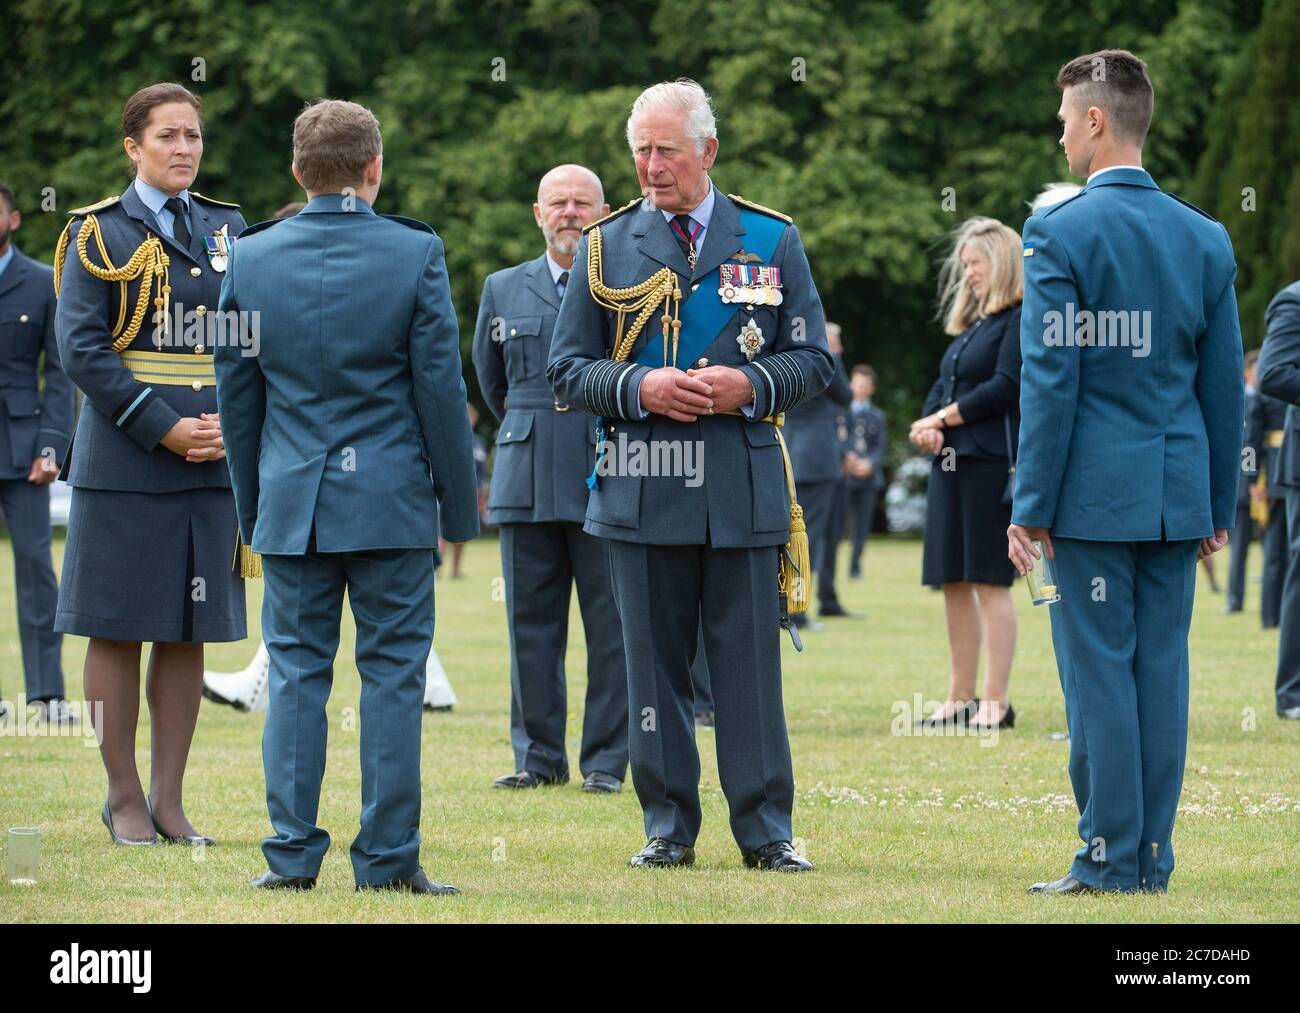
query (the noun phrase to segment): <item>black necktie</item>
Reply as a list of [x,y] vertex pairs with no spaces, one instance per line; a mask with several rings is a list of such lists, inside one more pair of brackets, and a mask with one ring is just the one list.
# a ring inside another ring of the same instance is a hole
[[558,279],[559,293],[562,298],[566,289],[569,278],[569,271],[565,270],[560,275]]
[[186,205],[177,197],[170,197],[166,201],[164,206],[174,215],[173,232],[173,237],[179,245],[188,251],[191,241],[191,235],[187,224],[185,215]]
[[692,220],[689,215],[680,214],[673,217],[673,221],[677,227],[673,231],[683,251],[692,267],[694,263],[691,253],[692,245],[690,239],[695,233]]

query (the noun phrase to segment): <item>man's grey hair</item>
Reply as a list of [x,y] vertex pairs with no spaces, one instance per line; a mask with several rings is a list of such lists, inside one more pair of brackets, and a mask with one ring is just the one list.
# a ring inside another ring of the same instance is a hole
[[1044,185],[1042,190],[1029,204],[1031,215],[1075,196],[1082,191],[1082,187],[1077,184],[1069,182],[1054,182]]
[[658,83],[645,89],[632,104],[626,126],[627,141],[630,149],[634,149],[633,124],[640,114],[650,109],[668,108],[682,112],[685,117],[685,132],[694,145],[697,154],[703,154],[707,140],[717,138],[715,115],[708,95],[698,83],[688,78],[680,78],[674,81]]

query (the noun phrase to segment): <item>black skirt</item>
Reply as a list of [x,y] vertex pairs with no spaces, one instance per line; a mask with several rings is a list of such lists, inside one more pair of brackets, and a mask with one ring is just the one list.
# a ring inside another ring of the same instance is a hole
[[55,631],[103,639],[146,642],[226,642],[246,639],[244,580],[232,571],[237,526],[233,495],[229,488],[205,488],[158,494],[73,488]]
[[935,587],[945,583],[970,582],[1011,586],[1017,575],[1007,555],[1007,529],[1011,522],[1011,507],[1001,501],[1008,481],[1008,460],[957,456],[953,470],[943,470],[941,455],[934,459],[927,487],[927,509],[924,534],[922,583]]

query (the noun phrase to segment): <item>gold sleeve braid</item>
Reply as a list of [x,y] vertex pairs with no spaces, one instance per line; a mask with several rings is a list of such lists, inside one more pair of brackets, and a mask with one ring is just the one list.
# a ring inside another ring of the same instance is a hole
[[[86,214],[82,220],[76,243],[77,254],[82,265],[89,274],[104,281],[119,283],[121,295],[118,318],[111,332],[114,339],[111,350],[119,353],[129,346],[138,334],[148,308],[151,287],[155,294],[153,300],[156,317],[165,323],[171,288],[169,281],[169,259],[159,238],[151,235],[138,247],[124,266],[116,268],[109,257],[98,222],[93,214]],[[54,266],[54,287],[56,299],[60,290],[62,273],[70,240],[71,220],[61,234],[56,248]],[[129,283],[137,279],[142,280],[130,322],[126,322]],[[104,267],[94,264],[86,253],[87,244],[93,236]]]

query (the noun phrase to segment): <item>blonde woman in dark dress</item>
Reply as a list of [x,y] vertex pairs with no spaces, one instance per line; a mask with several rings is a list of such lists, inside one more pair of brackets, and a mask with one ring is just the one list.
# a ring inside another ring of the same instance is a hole
[[[1018,233],[994,219],[977,217],[961,225],[940,276],[940,316],[953,339],[945,353],[921,417],[910,426],[911,443],[935,456],[928,485],[922,580],[943,591],[950,652],[950,684],[946,701],[927,721],[937,724],[965,724],[974,728],[1011,727],[1015,721],[1007,690],[1017,631],[1010,589],[1016,575],[1003,546],[1010,517],[1008,482],[1019,426],[1020,306],[1023,295],[1022,250]],[[975,695],[981,648],[985,655],[985,688],[982,700]]]

